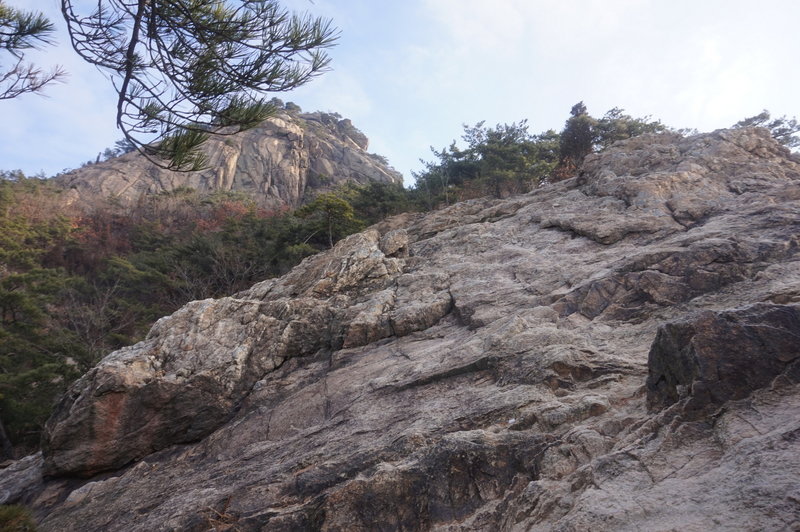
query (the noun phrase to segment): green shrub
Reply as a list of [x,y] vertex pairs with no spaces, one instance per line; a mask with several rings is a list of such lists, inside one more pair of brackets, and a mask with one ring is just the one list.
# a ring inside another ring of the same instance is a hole
[[18,505],[0,505],[0,532],[35,532],[36,528],[35,523],[30,513],[25,507]]

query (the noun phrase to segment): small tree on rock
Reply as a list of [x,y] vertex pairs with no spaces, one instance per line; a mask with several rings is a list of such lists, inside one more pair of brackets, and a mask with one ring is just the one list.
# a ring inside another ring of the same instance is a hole
[[795,148],[800,147],[800,125],[795,118],[790,118],[783,116],[772,120],[770,111],[764,110],[760,114],[746,118],[734,124],[733,128],[752,127],[763,127],[769,129],[772,136],[781,144],[789,148]]
[[363,222],[356,217],[354,209],[349,202],[333,193],[325,193],[319,195],[311,202],[296,211],[297,216],[308,219],[310,223],[310,227],[313,231],[309,239],[315,234],[323,234],[327,236],[328,246],[332,247],[337,240],[358,230],[363,226]]
[[574,176],[586,156],[595,151],[603,149],[618,141],[648,133],[656,133],[663,132],[669,129],[658,121],[651,121],[649,117],[641,118],[635,118],[624,113],[622,109],[616,107],[610,110],[599,120],[591,117],[582,101],[572,107],[570,118],[566,121],[564,129],[560,135],[559,154],[559,162],[553,174],[555,180],[565,179]]
[[560,138],[559,153],[559,162],[555,173],[560,177],[566,177],[573,174],[586,156],[593,151],[596,137],[595,129],[597,125],[597,121],[589,115],[586,107],[582,101],[573,106],[570,112],[570,117],[566,122]]
[[625,114],[623,109],[616,107],[606,112],[603,117],[596,122],[595,129],[595,149],[603,149],[618,141],[650,133],[660,133],[669,130],[659,121],[651,121],[649,116],[642,118],[635,118],[629,115]]

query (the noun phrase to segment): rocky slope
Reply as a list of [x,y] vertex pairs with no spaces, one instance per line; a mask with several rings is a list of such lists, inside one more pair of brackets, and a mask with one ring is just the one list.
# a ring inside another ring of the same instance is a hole
[[202,192],[225,191],[243,191],[251,194],[264,206],[297,206],[303,199],[307,188],[325,187],[347,181],[362,183],[373,181],[402,183],[402,176],[377,157],[367,153],[368,139],[347,119],[342,119],[337,115],[320,112],[299,114],[281,113],[255,128],[230,136],[213,138],[204,145],[209,158],[209,169],[196,172],[175,172],[162,169],[135,152],[83,167],[53,179],[68,190],[67,201],[78,204],[95,204],[100,200],[112,199],[126,205],[135,204],[143,195],[169,192],[184,187]]
[[219,300],[196,301],[158,322],[144,342],[111,354],[73,386],[47,424],[44,451],[0,470],[0,501],[31,505],[42,530],[497,530],[620,531],[797,530],[800,526],[800,283],[800,162],[761,130],[733,130],[685,138],[669,135],[631,139],[587,160],[579,177],[512,199],[471,201],[423,216],[403,215],[342,241],[331,251],[308,259],[284,277]]

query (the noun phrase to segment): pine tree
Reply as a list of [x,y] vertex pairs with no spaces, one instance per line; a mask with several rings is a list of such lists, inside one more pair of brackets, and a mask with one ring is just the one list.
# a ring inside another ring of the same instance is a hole
[[[84,59],[107,75],[117,92],[116,122],[126,140],[158,165],[175,170],[196,170],[204,167],[207,161],[199,146],[212,134],[231,134],[255,126],[276,111],[267,93],[286,91],[302,85],[325,70],[330,62],[325,50],[334,44],[338,33],[329,20],[289,14],[276,0],[100,0],[86,3],[79,0],[61,0],[61,9],[74,50]],[[0,0],[0,38],[10,39],[33,35],[44,43],[53,26],[40,15],[22,14],[2,4]],[[43,85],[41,78],[30,75],[31,87]]]
[[353,207],[347,200],[334,193],[324,193],[319,195],[312,201],[296,211],[297,216],[309,219],[315,234],[326,235],[328,245],[331,249],[336,241],[362,228],[364,222],[356,217]]
[[789,118],[785,116],[773,119],[768,110],[763,110],[760,114],[746,118],[731,126],[735,128],[750,127],[763,127],[768,129],[773,137],[781,144],[789,148],[796,148],[800,147],[800,125],[795,118]]
[[580,101],[572,107],[569,118],[566,122],[560,138],[559,155],[559,162],[556,172],[566,174],[574,173],[585,157],[593,151],[595,140],[595,129],[597,125],[597,121],[589,115],[586,106]]
[[46,72],[32,64],[26,62],[24,56],[26,50],[38,48],[43,45],[53,44],[51,37],[54,30],[53,24],[41,14],[21,11],[8,6],[0,0],[0,50],[4,51],[11,55],[13,66],[0,68],[0,100],[15,98],[26,93],[38,93],[48,84],[63,80],[65,73],[60,67],[56,67]]

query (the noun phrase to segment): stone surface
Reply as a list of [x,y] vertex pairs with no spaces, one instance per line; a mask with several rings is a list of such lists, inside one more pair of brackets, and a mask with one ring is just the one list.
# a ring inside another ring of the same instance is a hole
[[193,303],[157,323],[145,342],[110,355],[73,387],[49,422],[43,457],[31,457],[0,471],[0,492],[6,502],[30,505],[42,530],[297,530],[354,531],[381,530],[623,531],[792,530],[800,528],[800,390],[792,363],[796,356],[796,304],[800,299],[800,162],[760,130],[743,129],[683,138],[670,135],[631,139],[588,159],[579,177],[505,200],[477,199],[424,215],[402,215],[340,242],[332,251],[309,258],[281,279],[266,281],[231,297]]
[[689,320],[664,325],[659,330],[649,353],[648,400],[651,407],[667,407],[685,396],[692,396],[686,407],[699,411],[710,405],[720,405],[730,400],[744,398],[753,391],[765,387],[781,374],[795,384],[800,374],[800,307],[762,303],[729,312],[706,311]]
[[299,206],[308,188],[322,188],[348,181],[363,183],[371,181],[402,183],[402,176],[377,157],[366,152],[368,140],[349,120],[325,113],[306,113],[297,115],[280,114],[256,127],[234,135],[209,139],[204,148],[209,158],[209,169],[196,172],[177,172],[161,169],[135,152],[77,169],[53,179],[68,190],[67,200],[79,205],[95,204],[100,200],[111,200],[126,205],[136,204],[144,195],[170,192],[182,188],[190,188],[203,193],[219,191],[242,191],[252,194],[261,205],[268,207]]

